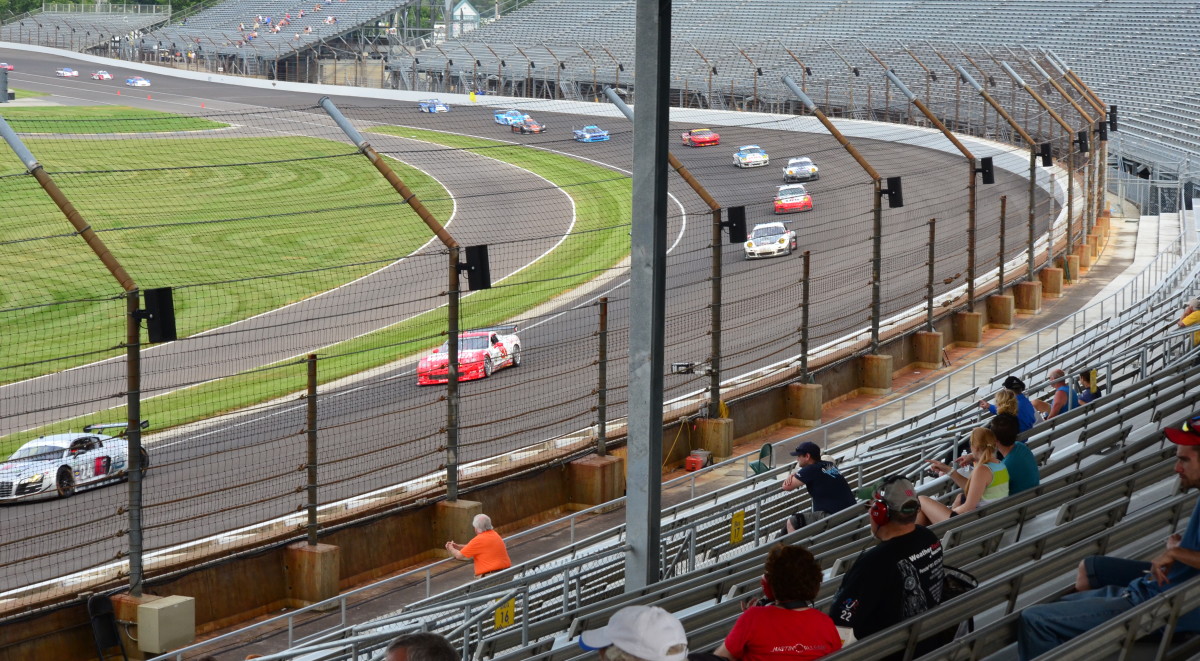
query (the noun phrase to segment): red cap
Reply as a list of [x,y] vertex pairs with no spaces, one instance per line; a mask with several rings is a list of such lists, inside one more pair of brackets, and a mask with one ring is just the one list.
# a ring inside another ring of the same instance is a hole
[[1163,430],[1168,440],[1178,445],[1189,446],[1200,446],[1200,427],[1197,423],[1200,419],[1196,418],[1192,418],[1182,424],[1182,429],[1168,428]]

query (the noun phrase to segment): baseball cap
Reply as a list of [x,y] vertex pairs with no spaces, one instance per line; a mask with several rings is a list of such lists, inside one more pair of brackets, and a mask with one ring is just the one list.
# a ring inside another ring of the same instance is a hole
[[915,513],[921,508],[912,482],[900,475],[894,475],[883,479],[875,488],[874,497],[885,502],[890,511],[911,514]]
[[821,456],[821,448],[813,442],[806,441],[799,444],[790,454],[792,456],[809,455],[815,460],[819,460]]
[[1026,387],[1025,383],[1015,376],[1009,375],[1004,381],[1002,385],[1006,389],[1016,392],[1022,392]]
[[684,661],[688,654],[686,634],[679,620],[662,608],[653,606],[627,606],[615,612],[605,627],[584,631],[579,638],[579,646],[586,650],[597,650],[612,646],[646,661]]
[[1194,297],[1188,301],[1187,305],[1193,309],[1200,309],[1200,297]]
[[1179,429],[1173,428],[1166,428],[1163,431],[1169,441],[1178,445],[1191,446],[1200,446],[1200,415],[1189,418],[1183,423]]

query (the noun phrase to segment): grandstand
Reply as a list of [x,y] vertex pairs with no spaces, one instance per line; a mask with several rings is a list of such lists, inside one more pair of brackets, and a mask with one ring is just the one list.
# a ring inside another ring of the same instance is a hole
[[167,21],[170,15],[170,6],[102,3],[90,4],[69,4],[47,3],[42,10],[8,19],[0,26],[0,40],[80,51],[96,50],[110,54],[120,54],[121,47]]

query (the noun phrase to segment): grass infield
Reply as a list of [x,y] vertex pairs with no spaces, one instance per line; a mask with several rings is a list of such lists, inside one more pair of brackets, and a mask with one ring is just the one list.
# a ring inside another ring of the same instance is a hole
[[[585,282],[628,255],[628,222],[631,212],[631,179],[611,170],[554,153],[477,138],[399,127],[376,127],[374,131],[459,148],[476,150],[483,155],[523,167],[545,178],[568,193],[576,203],[576,229],[556,250],[510,279],[498,283],[492,288],[462,298],[462,328],[490,325],[509,319]],[[305,390],[307,371],[301,359],[247,371],[240,374],[142,401],[143,417],[151,421],[152,429],[161,430],[239,410]],[[324,348],[318,354],[318,379],[324,383],[417,355],[442,341],[446,322],[444,306],[399,322],[388,328]],[[125,415],[123,406],[83,419],[65,421],[0,440],[0,454],[37,435],[79,428],[86,422],[122,421]]]
[[[20,134],[130,134],[209,130],[223,128],[229,125],[199,118],[121,106],[33,106],[27,107],[2,108],[4,119]],[[29,92],[25,96],[41,96],[41,94]],[[23,98],[22,92],[18,92],[17,98]]]

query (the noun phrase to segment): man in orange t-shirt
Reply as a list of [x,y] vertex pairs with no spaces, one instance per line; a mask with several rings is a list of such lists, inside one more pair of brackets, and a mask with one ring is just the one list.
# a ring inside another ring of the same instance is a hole
[[463,560],[474,559],[474,574],[478,577],[509,568],[512,564],[503,541],[494,528],[488,515],[480,514],[474,517],[472,524],[476,534],[468,544],[462,545],[452,541],[446,542],[445,547],[456,559]]

